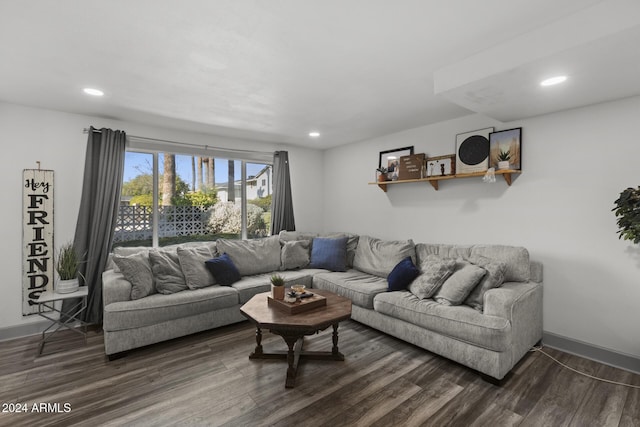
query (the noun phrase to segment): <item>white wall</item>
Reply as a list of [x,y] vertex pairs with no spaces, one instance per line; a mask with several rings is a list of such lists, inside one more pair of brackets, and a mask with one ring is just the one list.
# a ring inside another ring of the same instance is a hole
[[[640,309],[640,251],[637,245],[618,240],[612,207],[614,201],[623,189],[640,185],[638,122],[640,115],[640,96],[511,123],[500,123],[479,114],[332,149],[325,152],[324,230],[345,230],[387,239],[413,238],[416,242],[449,243],[457,244],[496,243],[526,246],[532,258],[544,264],[544,331],[640,358]],[[500,176],[495,184],[486,184],[478,177],[439,182],[441,188],[437,192],[427,183],[389,185],[387,194],[366,182],[374,181],[379,151],[413,145],[416,152],[434,156],[455,153],[455,134],[491,126],[499,130],[522,126],[523,172],[509,188]]]
[[0,180],[3,184],[2,205],[0,212],[0,240],[2,244],[0,294],[0,329],[26,324],[41,320],[37,315],[22,317],[22,298],[21,268],[22,262],[22,170],[36,168],[36,161],[40,161],[43,169],[55,170],[54,238],[57,245],[73,238],[80,200],[87,135],[82,133],[82,129],[91,126],[123,130],[132,135],[226,148],[264,151],[289,150],[293,198],[297,224],[300,229],[320,230],[322,222],[321,197],[323,189],[321,176],[323,169],[323,157],[321,151],[275,144],[261,143],[207,135],[167,130],[131,123],[27,107],[0,102],[0,124],[3,161],[0,170]]

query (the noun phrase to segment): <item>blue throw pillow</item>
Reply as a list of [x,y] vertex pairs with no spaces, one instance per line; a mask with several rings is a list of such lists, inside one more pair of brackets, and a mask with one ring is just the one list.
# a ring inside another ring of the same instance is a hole
[[206,266],[213,276],[218,284],[222,285],[229,286],[241,279],[241,275],[229,256],[225,252],[224,254],[215,258],[205,261]]
[[388,291],[397,291],[406,289],[413,280],[420,275],[420,271],[413,263],[410,257],[406,257],[395,266],[388,277]]
[[348,237],[342,238],[314,238],[313,240],[309,268],[316,268],[342,272],[346,271],[346,264],[347,252],[346,248]]

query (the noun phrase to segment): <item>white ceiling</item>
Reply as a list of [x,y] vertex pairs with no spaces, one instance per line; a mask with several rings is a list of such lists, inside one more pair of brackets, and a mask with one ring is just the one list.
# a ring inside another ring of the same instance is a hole
[[[33,106],[207,133],[325,148],[480,112],[500,120],[512,120],[613,99],[640,94],[640,1],[636,0],[283,0],[55,0],[0,0],[0,100]],[[537,84],[541,78],[560,71],[570,74],[567,85],[542,92]],[[87,86],[102,88],[107,95],[98,99],[80,93]],[[306,135],[311,129],[322,132],[316,141]]]

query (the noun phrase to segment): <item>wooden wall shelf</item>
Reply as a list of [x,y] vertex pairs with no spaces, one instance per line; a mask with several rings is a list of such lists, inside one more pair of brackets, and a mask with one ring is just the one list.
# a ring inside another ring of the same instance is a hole
[[[483,177],[487,172],[478,172],[476,173],[461,174],[424,178],[418,179],[402,180],[379,182],[369,182],[368,185],[376,185],[385,192],[387,191],[387,186],[390,185],[423,182],[428,182],[437,191],[439,188],[439,181],[462,178]],[[501,175],[504,179],[506,183],[510,186],[512,182],[512,174],[520,174],[521,170],[513,170],[510,169],[506,170],[496,170],[494,175]]]

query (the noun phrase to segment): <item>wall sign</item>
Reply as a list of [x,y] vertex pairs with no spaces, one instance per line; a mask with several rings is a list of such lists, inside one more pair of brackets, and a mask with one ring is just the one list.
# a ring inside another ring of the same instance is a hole
[[400,157],[398,177],[399,180],[418,179],[422,178],[422,174],[423,170],[425,155],[424,153],[420,154],[416,154],[405,156]]
[[22,276],[23,296],[23,316],[38,313],[37,300],[42,292],[53,289],[54,277],[54,252],[53,235],[54,225],[53,221],[54,195],[54,172],[50,170],[26,169],[23,172],[23,272]]

